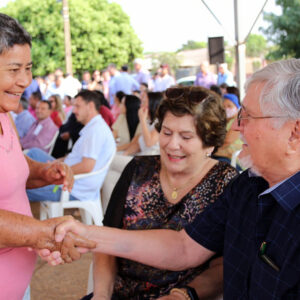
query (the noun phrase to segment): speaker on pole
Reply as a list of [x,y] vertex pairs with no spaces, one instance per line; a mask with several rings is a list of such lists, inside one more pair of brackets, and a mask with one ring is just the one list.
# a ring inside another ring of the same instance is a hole
[[214,37],[208,38],[208,42],[209,58],[210,64],[219,64],[224,63],[225,59],[224,54],[224,40],[223,36],[219,37]]

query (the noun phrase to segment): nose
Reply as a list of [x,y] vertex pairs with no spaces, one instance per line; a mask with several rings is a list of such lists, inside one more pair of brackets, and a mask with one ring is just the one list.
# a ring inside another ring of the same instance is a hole
[[174,150],[180,149],[180,141],[179,137],[175,134],[172,134],[170,137],[170,139],[168,143],[168,148]]
[[25,69],[26,70],[22,70],[19,74],[17,80],[17,85],[23,88],[25,88],[29,86],[32,80],[32,72]]

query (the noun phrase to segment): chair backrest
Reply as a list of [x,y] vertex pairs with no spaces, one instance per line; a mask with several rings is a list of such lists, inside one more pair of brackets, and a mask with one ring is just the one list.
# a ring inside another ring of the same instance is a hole
[[45,145],[45,149],[49,149],[48,152],[49,155],[51,155],[53,151],[55,144],[57,137],[58,139],[59,134],[59,130],[57,130],[49,144],[46,147]]
[[[98,170],[87,173],[85,173],[74,175],[74,180],[76,180],[86,178],[92,176],[94,176],[106,171],[109,167],[113,160],[116,153],[116,150],[114,150],[106,164]],[[67,191],[62,191],[60,201],[64,202],[69,201],[69,192]]]
[[101,198],[102,202],[103,212],[105,212],[111,196],[111,194],[117,182],[125,167],[133,157],[131,156],[127,156],[116,154],[111,164],[107,174],[104,180],[101,191]]

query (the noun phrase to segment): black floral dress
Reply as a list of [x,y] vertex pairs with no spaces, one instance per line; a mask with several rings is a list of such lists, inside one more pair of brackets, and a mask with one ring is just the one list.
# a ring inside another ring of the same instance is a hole
[[[170,229],[179,231],[194,220],[195,217],[200,213],[209,205],[214,202],[222,192],[225,186],[237,175],[237,171],[225,162],[218,162],[195,187],[176,204],[171,204],[165,197],[161,186],[159,177],[160,165],[160,156],[140,156],[134,158],[126,167],[114,190],[105,216],[104,223],[107,226],[117,227],[130,230],[161,229]],[[155,299],[163,295],[168,294],[173,287],[185,285],[191,281],[207,267],[206,265],[182,271],[173,271],[157,269],[128,259],[117,258],[118,268],[112,299]]]

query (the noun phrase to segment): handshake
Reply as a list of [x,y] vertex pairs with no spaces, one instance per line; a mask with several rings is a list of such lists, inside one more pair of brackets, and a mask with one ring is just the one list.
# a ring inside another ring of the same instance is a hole
[[32,242],[29,249],[35,249],[42,259],[47,261],[52,265],[56,265],[65,263],[69,263],[80,258],[82,254],[88,252],[96,247],[96,242],[83,237],[83,232],[77,234],[71,231],[65,232],[64,228],[72,223],[72,227],[77,228],[87,228],[88,226],[76,221],[70,216],[60,217],[37,222],[40,222],[39,230],[33,233],[32,239],[33,243]]

